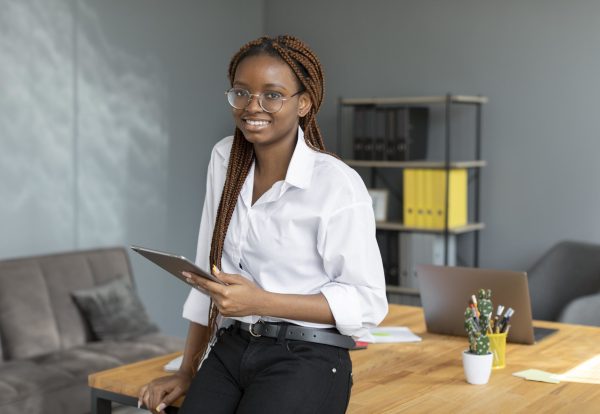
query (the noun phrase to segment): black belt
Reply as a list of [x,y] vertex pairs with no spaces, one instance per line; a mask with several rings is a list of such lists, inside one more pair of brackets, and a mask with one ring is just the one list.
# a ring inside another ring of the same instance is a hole
[[[233,326],[249,332],[254,337],[282,338],[289,340],[298,340],[329,345],[347,349],[351,349],[355,347],[355,342],[350,336],[342,335],[334,329],[327,329],[306,327],[284,323],[271,323],[260,320],[253,324],[237,321],[234,322]],[[286,332],[279,332],[284,328]]]

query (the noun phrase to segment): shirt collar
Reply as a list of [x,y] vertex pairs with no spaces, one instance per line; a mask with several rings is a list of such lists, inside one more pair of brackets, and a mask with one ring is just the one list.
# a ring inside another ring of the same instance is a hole
[[[288,167],[285,179],[281,182],[273,184],[279,186],[275,193],[271,194],[272,199],[263,199],[263,202],[273,201],[280,198],[288,188],[293,187],[304,189],[309,187],[312,178],[314,167],[316,152],[309,147],[305,142],[303,130],[299,126],[297,137],[297,142]],[[240,193],[241,199],[247,206],[251,205],[252,192],[254,179],[255,160],[251,166]]]
[[314,167],[316,152],[306,145],[302,128],[298,127],[297,141],[296,146],[289,164],[285,179],[284,181],[290,185],[303,189],[308,188],[311,182]]

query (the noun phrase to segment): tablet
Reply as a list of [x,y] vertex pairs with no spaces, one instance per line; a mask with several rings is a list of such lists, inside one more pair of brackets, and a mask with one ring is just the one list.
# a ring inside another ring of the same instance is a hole
[[185,271],[191,272],[214,282],[225,285],[226,284],[208,272],[200,268],[195,264],[183,256],[176,255],[160,251],[154,250],[132,245],[130,248],[152,262],[192,287],[201,290],[195,284],[188,282],[187,278],[181,274]]

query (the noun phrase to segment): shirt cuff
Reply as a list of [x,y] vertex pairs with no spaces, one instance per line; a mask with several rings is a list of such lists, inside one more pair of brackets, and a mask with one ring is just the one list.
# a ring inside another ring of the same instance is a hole
[[363,327],[362,321],[361,302],[359,294],[353,286],[346,285],[338,283],[329,283],[322,287],[321,292],[327,300],[330,308],[335,320],[336,327],[341,334],[358,337],[365,334],[368,328]]

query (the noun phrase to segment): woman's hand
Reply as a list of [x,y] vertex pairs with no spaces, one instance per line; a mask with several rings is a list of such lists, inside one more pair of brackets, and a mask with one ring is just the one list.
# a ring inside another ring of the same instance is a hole
[[138,397],[138,406],[144,406],[150,411],[164,413],[164,409],[186,393],[189,388],[192,379],[191,376],[178,372],[174,374],[156,379],[142,387],[139,392]]
[[219,271],[214,265],[211,274],[227,284],[224,285],[214,282],[190,272],[183,272],[183,275],[192,283],[207,291],[212,298],[220,313],[225,317],[255,315],[262,314],[259,308],[264,301],[267,292],[259,287],[251,281],[238,274],[229,274]]

